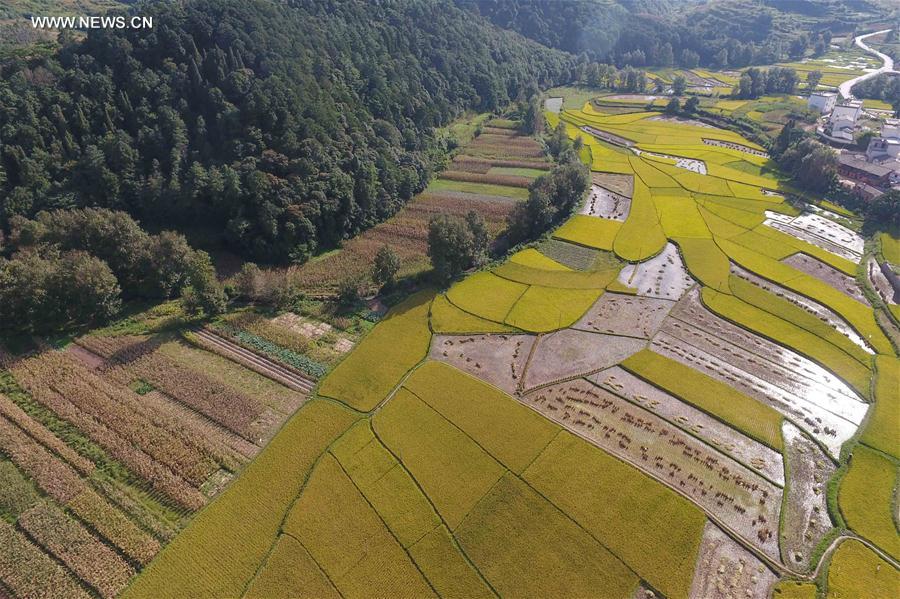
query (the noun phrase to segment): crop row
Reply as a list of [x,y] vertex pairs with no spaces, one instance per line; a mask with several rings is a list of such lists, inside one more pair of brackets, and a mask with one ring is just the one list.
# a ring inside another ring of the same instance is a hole
[[527,177],[507,175],[493,175],[454,170],[448,170],[441,173],[441,178],[451,180],[467,182],[492,184],[513,187],[528,188],[533,180]]
[[215,422],[251,441],[257,441],[254,423],[264,411],[264,406],[253,399],[199,373],[183,367],[171,359],[156,352],[146,352],[142,342],[127,337],[115,338],[88,337],[79,341],[82,345],[105,356],[113,356],[125,366],[128,373],[135,378],[140,378],[185,405],[203,414]]
[[0,415],[16,425],[36,441],[63,459],[81,474],[87,476],[93,472],[94,464],[73,450],[42,425],[34,420],[7,397],[0,393]]
[[64,354],[48,351],[36,360],[34,370],[45,384],[55,390],[80,410],[153,458],[195,486],[201,485],[217,467],[216,463],[191,441],[172,435],[170,431],[158,425],[144,409],[137,395],[126,387],[115,385],[95,374]]
[[160,549],[160,544],[137,526],[108,501],[91,488],[85,485],[83,490],[68,503],[67,507],[101,536],[109,542],[117,547],[130,558],[141,564],[148,564]]
[[471,157],[459,157],[453,160],[452,165],[453,169],[457,171],[465,171],[471,173],[485,174],[493,167],[489,160]]
[[[254,456],[257,447],[210,421],[204,416],[160,393],[145,394],[139,399],[129,393],[125,393],[130,401],[130,407],[151,419],[153,423],[165,429],[189,446],[195,446],[201,453],[230,470],[236,470],[249,457]],[[126,385],[132,383],[134,379],[125,366],[117,365],[105,369],[103,377]],[[88,337],[77,340],[83,348],[94,347],[93,352],[101,352],[105,346],[104,338]],[[114,354],[114,350],[106,349]]]
[[476,141],[466,149],[475,154],[482,154],[492,156],[497,156],[521,158],[538,158],[544,155],[543,149],[539,147],[512,146],[502,142],[483,141],[483,142]]
[[[123,542],[115,541],[115,545],[121,547],[123,543],[129,547],[139,538],[151,539],[146,534],[152,535],[151,545],[158,544],[158,540],[168,543],[176,536],[180,528],[180,523],[175,514],[158,510],[144,493],[135,493],[134,487],[126,482],[102,478],[93,478],[92,483],[96,491],[87,494],[96,496],[101,495],[109,500],[94,516],[80,515],[83,520],[102,518],[109,512],[120,517],[119,523],[124,523],[127,528],[120,531],[111,527],[104,527],[104,538],[109,538],[106,532],[117,536]],[[84,501],[81,511],[92,514],[94,510],[88,499]],[[125,552],[136,561],[143,562],[144,560],[128,551]],[[69,507],[82,501],[79,495],[69,503]],[[128,530],[139,533],[133,541]],[[148,553],[148,559],[152,558],[158,547]],[[135,544],[135,548],[140,554],[141,548]],[[160,499],[149,495],[152,501]],[[94,525],[95,530],[101,528]]]
[[15,520],[23,512],[39,501],[40,497],[32,484],[18,469],[12,462],[0,459],[0,515],[8,519]]
[[482,126],[482,134],[489,134],[507,137],[518,137],[523,136],[515,128],[503,127],[490,124]]
[[103,598],[113,598],[123,588],[134,573],[130,566],[117,554],[90,534],[85,528],[70,518],[58,508],[47,502],[42,502],[26,512],[19,518],[18,524],[25,532],[48,552],[65,564],[68,568],[97,591]]
[[[141,448],[134,445],[128,438],[121,435],[102,420],[95,418],[90,414],[55,390],[51,372],[31,359],[26,364],[21,363],[14,368],[14,373],[24,388],[30,392],[33,398],[51,410],[58,416],[72,423],[138,476],[149,483],[152,488],[162,493],[172,501],[181,506],[190,509],[197,509],[205,503],[203,495],[180,476],[167,467],[155,460]],[[86,403],[85,397],[78,393],[72,393],[73,400],[82,404]]]
[[461,162],[486,163],[493,167],[531,168],[536,169],[549,170],[551,165],[548,161],[536,159],[532,160],[522,159],[487,158],[460,154],[454,159],[454,164]]
[[90,597],[62,567],[41,551],[10,524],[0,519],[0,580],[15,596],[24,598],[69,599],[86,599]]
[[[142,402],[155,413],[164,415],[167,420],[176,422],[178,427],[168,427],[184,438],[191,439],[227,470],[235,471],[258,452],[258,447],[243,437],[236,434],[191,408],[160,392],[153,392],[142,396]],[[109,371],[110,378],[121,381],[134,379],[126,367],[121,366]]]
[[240,345],[254,352],[262,355],[290,368],[295,369],[304,374],[317,378],[323,376],[326,372],[326,367],[304,355],[295,352],[252,332],[225,323],[221,323],[211,327],[217,332],[236,342]]
[[45,449],[14,425],[4,418],[0,417],[0,451],[4,454],[25,473],[29,475],[44,492],[58,501],[64,503],[75,496],[82,488],[83,484],[77,473]]
[[48,451],[17,427],[0,416],[0,450],[45,493],[60,503],[66,505],[83,520],[88,523],[104,537],[134,559],[142,563],[148,562],[159,549],[158,543],[139,529],[135,525],[88,486],[74,470]]
[[509,135],[508,133],[496,133],[484,132],[476,138],[468,147],[480,144],[500,144],[515,148],[541,148],[540,144],[533,138],[526,136]]

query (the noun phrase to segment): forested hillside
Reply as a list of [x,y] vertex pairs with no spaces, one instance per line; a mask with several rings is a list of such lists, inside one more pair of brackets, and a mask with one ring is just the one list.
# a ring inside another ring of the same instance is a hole
[[84,42],[65,42],[57,55],[48,58],[12,59],[0,67],[0,225],[8,230],[10,217],[56,208],[95,206],[126,210],[149,226],[182,227],[201,225],[224,231],[229,243],[249,257],[263,261],[302,261],[319,249],[330,247],[389,216],[426,184],[434,156],[442,143],[432,132],[467,109],[492,110],[530,90],[567,81],[573,58],[502,30],[448,3],[423,0],[389,3],[292,0],[288,2],[200,0],[183,4],[147,2],[139,13],[155,17],[153,30],[93,30]]
[[563,3],[540,0],[455,0],[458,5],[487,18],[499,26],[517,31],[546,45],[578,54],[583,53],[593,60],[614,62],[619,66],[682,66],[690,68],[700,65],[725,68],[774,63],[784,58],[801,56],[823,42],[819,34],[827,30],[844,31],[879,14],[879,9],[866,0],[817,0],[810,2],[795,0],[573,0]]

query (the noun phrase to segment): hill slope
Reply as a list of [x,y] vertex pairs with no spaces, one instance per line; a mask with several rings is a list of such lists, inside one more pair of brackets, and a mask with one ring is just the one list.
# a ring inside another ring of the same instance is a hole
[[93,30],[83,43],[70,43],[52,58],[4,63],[0,85],[0,130],[4,131],[0,166],[0,225],[6,226],[11,216],[57,207],[93,205],[124,209],[152,224],[202,223],[226,231],[231,243],[259,261],[302,261],[319,247],[329,247],[392,214],[427,182],[431,154],[439,145],[430,132],[467,109],[492,110],[531,87],[565,80],[571,59],[446,4],[427,0],[378,5],[362,1],[334,3],[317,0],[287,2],[201,0],[183,5],[150,2],[139,9],[155,19],[153,30]]
[[681,2],[662,0],[580,0],[563,3],[544,2],[540,0],[456,0],[456,4],[484,16],[499,26],[517,31],[546,45],[578,54],[583,52],[593,59],[637,66],[694,66],[697,59],[704,66],[735,67],[776,62],[790,53],[802,52],[815,43],[814,34],[826,30],[845,31],[878,16],[884,9],[870,2],[846,0],[828,0],[815,2],[771,0],[689,0]]

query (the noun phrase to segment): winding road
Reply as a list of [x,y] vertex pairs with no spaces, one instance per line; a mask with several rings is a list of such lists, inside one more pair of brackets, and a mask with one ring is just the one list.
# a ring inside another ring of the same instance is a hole
[[854,41],[856,45],[868,53],[878,56],[883,62],[883,66],[881,68],[845,82],[839,86],[839,91],[842,97],[846,99],[853,98],[852,89],[856,84],[869,79],[883,73],[893,71],[894,67],[894,62],[892,58],[868,46],[863,40],[875,36],[889,32],[892,29],[888,29],[857,36]]

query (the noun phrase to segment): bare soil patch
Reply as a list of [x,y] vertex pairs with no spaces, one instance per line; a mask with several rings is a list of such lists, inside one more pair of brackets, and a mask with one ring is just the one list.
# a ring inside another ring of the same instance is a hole
[[491,335],[434,335],[430,355],[432,359],[442,361],[483,380],[510,394],[515,394],[520,384],[528,357],[536,338],[530,335],[489,334]]
[[108,365],[108,361],[101,356],[77,344],[73,343],[66,348],[67,352],[79,360],[91,369],[96,370],[104,367]]
[[591,176],[592,183],[608,190],[614,193],[630,198],[633,196],[633,189],[634,179],[633,175],[593,172]]
[[661,325],[674,303],[668,300],[611,293],[605,293],[573,327],[591,332],[638,337],[649,339]]

